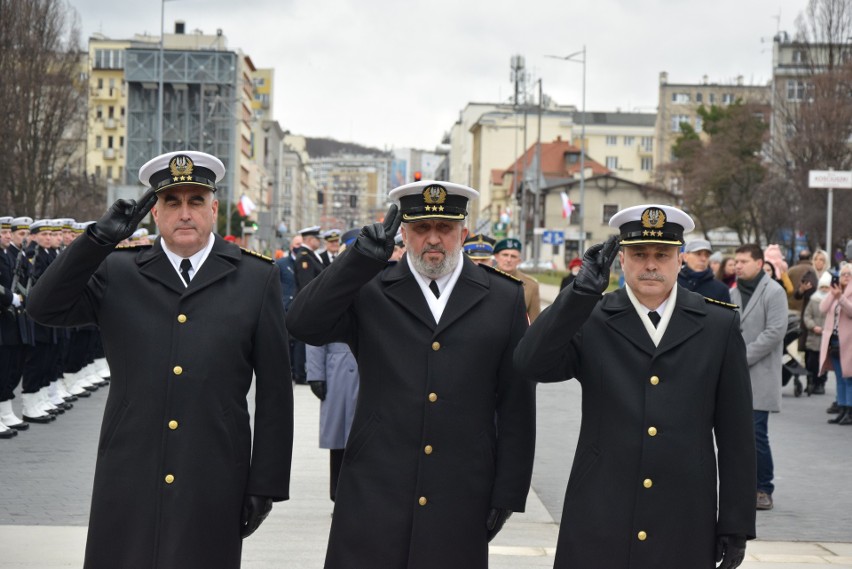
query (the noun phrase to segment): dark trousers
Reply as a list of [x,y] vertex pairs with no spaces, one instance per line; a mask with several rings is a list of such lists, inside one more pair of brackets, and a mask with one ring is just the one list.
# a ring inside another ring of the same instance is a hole
[[17,345],[15,346],[0,346],[0,402],[10,400],[14,398],[14,392],[20,382],[23,362],[23,346]]
[[805,367],[810,372],[815,384],[818,385],[825,384],[827,380],[827,374],[819,375],[820,361],[820,352],[813,350],[805,350]]
[[43,387],[48,386],[56,377],[54,376],[55,370],[56,360],[58,356],[57,344],[43,343],[37,342],[35,346],[31,346],[26,349],[22,375],[23,379],[22,393],[36,393]]
[[343,461],[344,449],[330,449],[330,497],[332,501],[335,501],[337,485]]
[[304,342],[297,340],[291,340],[290,345],[291,343],[291,369],[293,380],[294,382],[302,384],[306,383],[306,348]]
[[768,435],[768,420],[769,412],[754,410],[753,413],[756,453],[757,478],[756,485],[757,491],[761,491],[771,495],[774,490],[774,467]]

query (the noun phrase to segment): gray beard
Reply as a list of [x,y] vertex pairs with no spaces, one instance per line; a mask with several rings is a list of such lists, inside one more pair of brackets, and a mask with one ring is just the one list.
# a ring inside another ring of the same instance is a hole
[[408,258],[415,271],[427,278],[434,280],[452,273],[456,268],[460,260],[460,256],[461,244],[460,246],[447,251],[442,261],[436,264],[427,263],[421,256],[412,255],[410,249],[408,253]]

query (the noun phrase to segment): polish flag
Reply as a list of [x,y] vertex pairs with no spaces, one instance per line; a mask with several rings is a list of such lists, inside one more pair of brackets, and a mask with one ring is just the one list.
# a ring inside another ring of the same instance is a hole
[[562,207],[562,217],[570,221],[571,213],[574,211],[575,207],[572,203],[567,193],[561,191]]
[[247,195],[243,194],[240,199],[237,205],[240,216],[245,217],[249,216],[256,209],[256,205],[254,203]]

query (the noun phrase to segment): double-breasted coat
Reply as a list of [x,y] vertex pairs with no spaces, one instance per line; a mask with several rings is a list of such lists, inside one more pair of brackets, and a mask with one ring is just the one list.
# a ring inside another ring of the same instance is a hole
[[297,293],[304,288],[325,268],[323,262],[314,251],[304,245],[294,251],[295,261],[294,265],[297,288]]
[[340,474],[325,568],[487,568],[487,541],[486,518],[491,507],[524,511],[533,465],[535,417],[533,386],[512,371],[512,351],[528,326],[521,283],[470,262],[467,258],[437,325],[406,258],[391,266],[351,249],[345,252],[297,296],[286,319],[292,334],[313,345],[337,341],[348,342],[358,361],[361,382],[357,407]]
[[[753,410],[776,412],[781,411],[782,393],[782,384],[781,380],[784,339],[788,323],[788,309],[786,292],[780,284],[765,275],[759,281],[750,299],[741,311],[741,328],[746,347],[747,359],[753,396]],[[742,308],[742,294],[738,287],[731,290],[731,301]]]
[[648,569],[713,569],[716,535],[755,536],[755,457],[750,386],[738,315],[734,310],[706,302],[702,297],[679,287],[673,313],[658,347],[654,345],[624,288],[604,296],[584,294],[570,286],[563,290],[530,328],[515,352],[517,370],[535,381],[549,382],[575,378],[582,384],[582,421],[577,448],[566,492],[555,560],[555,568]]
[[359,385],[357,362],[347,344],[340,342],[334,342],[319,346],[306,345],[306,376],[308,381],[325,381],[327,389],[326,398],[321,402],[320,419],[319,446],[325,449],[344,449],[349,435],[357,404]]
[[[99,325],[112,378],[100,435],[84,568],[89,569],[236,569],[241,561],[240,517],[244,494],[270,497],[277,501],[288,499],[293,430],[293,400],[278,269],[272,264],[243,252],[216,235],[212,251],[186,288],[157,240],[152,247],[119,250],[98,245],[86,233],[72,243],[42,277],[30,295],[30,316],[47,325],[70,326],[93,322]],[[257,377],[253,443],[246,398],[254,373]]]

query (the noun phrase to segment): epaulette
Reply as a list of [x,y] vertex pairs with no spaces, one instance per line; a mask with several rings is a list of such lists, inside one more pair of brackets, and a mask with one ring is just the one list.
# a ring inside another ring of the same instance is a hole
[[722,306],[731,309],[735,310],[739,308],[738,305],[721,301],[708,297],[704,297],[705,302]]
[[274,263],[274,259],[271,258],[260,253],[246,248],[240,247],[240,250],[245,254],[253,256],[261,259],[270,263]]
[[309,252],[304,250],[303,249],[300,253],[300,256],[305,256],[309,255]]
[[480,264],[481,267],[493,273],[514,281],[519,284],[523,284],[523,281],[519,278],[505,272],[495,267],[485,264]]
[[130,244],[126,245],[117,245],[114,250],[137,250],[151,248],[153,244]]

